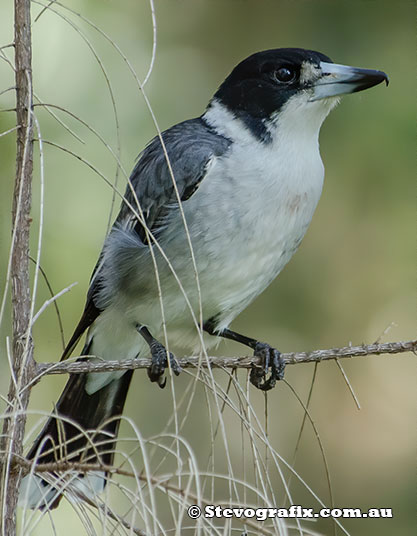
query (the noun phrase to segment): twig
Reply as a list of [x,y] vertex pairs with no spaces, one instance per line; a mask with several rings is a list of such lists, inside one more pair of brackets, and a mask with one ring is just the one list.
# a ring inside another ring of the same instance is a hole
[[20,128],[18,127],[20,126],[16,126],[14,127],[9,129],[1,133],[0,132],[0,137],[4,136]]
[[[335,359],[358,357],[386,354],[398,354],[417,351],[417,340],[394,342],[346,347],[295,353],[281,353],[282,357],[287,365],[325,361]],[[73,373],[77,374],[89,372],[107,372],[120,370],[141,369],[149,367],[151,363],[151,358],[130,359],[118,361],[100,361],[84,359],[75,362],[37,363],[36,371],[38,375]],[[208,364],[214,368],[242,368],[247,369],[259,363],[259,358],[251,357],[209,357],[208,362],[195,356],[190,356],[177,360],[182,368],[191,368],[199,366],[207,368]]]
[[361,406],[358,398],[355,392],[354,391],[350,381],[341,364],[337,358],[335,361],[339,369],[348,388],[352,396],[358,410],[360,410]]
[[57,299],[70,290],[78,283],[75,282],[63,289],[55,295],[50,298],[50,299],[46,300],[39,310],[38,311],[33,317],[32,321],[32,325],[34,324],[39,317],[45,310],[48,306],[55,302]]
[[[39,270],[43,277],[46,285],[50,293],[56,313],[58,321],[60,333],[61,338],[62,348],[65,349],[65,339],[63,325],[61,316],[60,311],[55,298],[55,293],[53,290],[47,275],[41,265],[39,263]],[[33,257],[29,256],[30,262],[36,263]]]

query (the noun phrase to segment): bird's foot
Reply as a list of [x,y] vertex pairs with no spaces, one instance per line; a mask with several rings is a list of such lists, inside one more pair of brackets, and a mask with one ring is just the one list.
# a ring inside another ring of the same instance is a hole
[[150,345],[152,360],[151,366],[147,370],[148,376],[151,382],[157,382],[160,388],[164,388],[166,384],[166,378],[164,375],[165,370],[168,366],[168,359],[171,368],[175,375],[179,376],[181,369],[174,355],[170,352],[168,353],[165,347],[161,343],[154,339]]
[[[250,380],[253,385],[259,389],[266,391],[272,389],[275,385],[277,380],[283,379],[284,375],[285,363],[281,356],[280,352],[276,349],[265,343],[257,342],[254,351],[254,357],[257,357],[261,359],[261,365],[252,365],[250,376]],[[267,377],[270,368],[271,370],[270,375],[267,379]]]
[[168,365],[168,360],[171,368],[175,375],[179,375],[181,371],[181,368],[176,360],[175,356],[170,352],[168,353],[166,349],[158,340],[153,337],[146,325],[136,324],[136,329],[141,336],[145,339],[149,346],[151,353],[151,359],[152,361],[150,366],[147,370],[149,379],[153,382],[157,382],[160,388],[164,388],[166,384],[166,379],[164,375],[165,370]]

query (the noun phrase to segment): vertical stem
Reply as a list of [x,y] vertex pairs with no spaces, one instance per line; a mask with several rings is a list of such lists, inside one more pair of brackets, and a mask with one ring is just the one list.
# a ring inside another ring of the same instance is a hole
[[15,8],[15,53],[16,103],[17,123],[19,127],[17,131],[17,151],[15,184],[12,213],[13,221],[11,275],[12,314],[13,318],[12,373],[8,397],[7,415],[4,421],[1,448],[2,457],[1,472],[1,508],[0,515],[2,536],[14,536],[16,532],[16,512],[20,477],[20,473],[12,463],[14,456],[21,456],[26,418],[26,411],[29,399],[29,389],[24,389],[33,376],[33,345],[30,334],[30,316],[31,304],[29,270],[29,242],[32,170],[33,166],[32,111],[31,31],[30,0],[14,0]]

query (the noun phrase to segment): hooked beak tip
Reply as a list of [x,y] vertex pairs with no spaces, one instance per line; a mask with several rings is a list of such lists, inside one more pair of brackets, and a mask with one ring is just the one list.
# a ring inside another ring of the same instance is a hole
[[313,100],[319,100],[322,98],[359,92],[367,89],[384,82],[388,87],[389,81],[388,75],[383,71],[353,67],[349,66],[325,62],[321,62],[322,76],[315,84]]

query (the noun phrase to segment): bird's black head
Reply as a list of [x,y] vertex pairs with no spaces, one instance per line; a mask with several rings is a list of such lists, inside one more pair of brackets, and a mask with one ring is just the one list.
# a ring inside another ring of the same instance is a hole
[[238,114],[248,114],[253,117],[263,119],[278,111],[289,98],[301,89],[308,88],[317,76],[311,76],[311,67],[319,72],[321,62],[332,63],[329,57],[317,52],[295,48],[284,48],[255,53],[238,64],[217,91],[214,97],[231,110]]
[[[209,107],[216,103],[220,103],[237,118],[241,119],[254,134],[261,138],[265,138],[269,134],[265,124],[279,113],[292,97],[299,95],[301,104],[310,103],[345,93],[357,91],[388,79],[384,73],[333,64],[330,58],[318,52],[296,48],[282,48],[255,53],[238,64],[216,92]],[[329,103],[320,107],[326,112],[323,118],[335,103]]]

